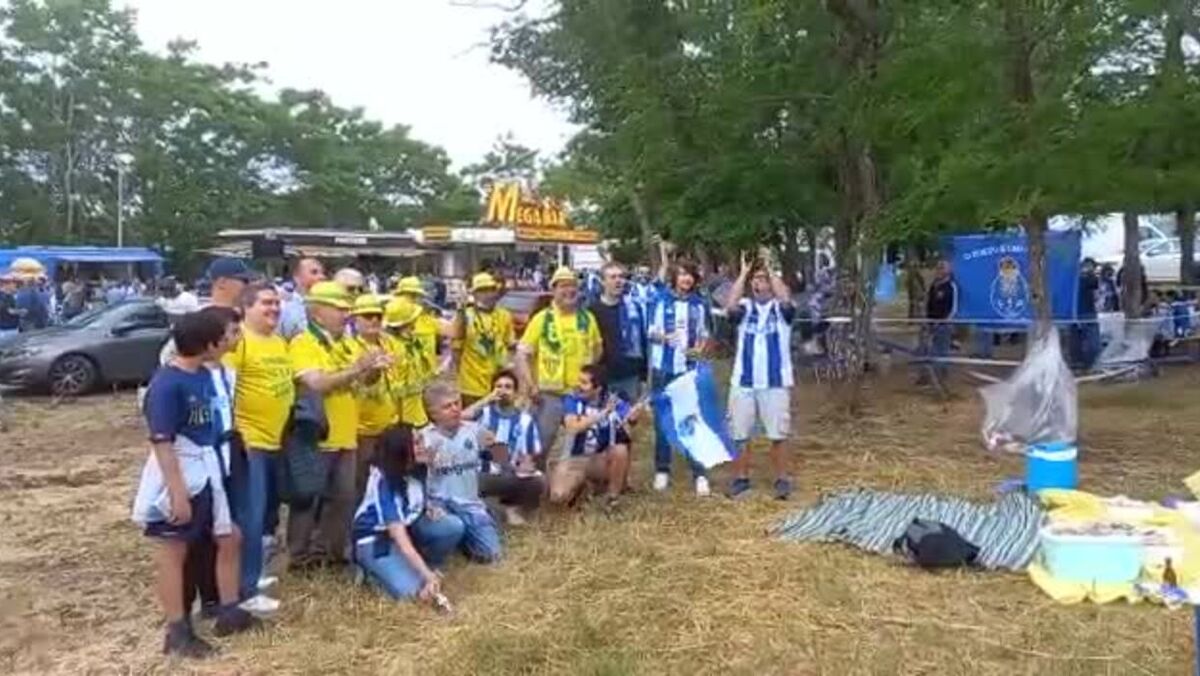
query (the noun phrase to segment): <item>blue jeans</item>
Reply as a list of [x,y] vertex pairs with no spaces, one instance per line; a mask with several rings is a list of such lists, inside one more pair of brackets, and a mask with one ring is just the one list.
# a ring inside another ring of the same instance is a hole
[[[946,323],[938,323],[931,326],[930,345],[932,358],[939,359],[949,357],[951,352],[953,332],[953,325]],[[948,368],[946,363],[934,363],[934,369],[939,378],[945,378]]]
[[[363,570],[371,581],[395,600],[415,597],[423,586],[423,578],[385,533],[378,538],[367,539],[356,543],[354,553],[356,562]],[[424,516],[407,528],[408,532],[421,556],[430,568],[439,567],[446,557],[461,545],[465,529],[462,520],[446,514],[443,518],[433,521]]]
[[1090,369],[1098,357],[1101,349],[1099,325],[1095,321],[1074,325],[1074,359],[1076,365],[1085,369]]
[[463,520],[452,514],[448,513],[436,520],[423,516],[409,527],[409,535],[429,566],[435,568],[442,567],[451,554],[462,546],[466,528]]
[[247,469],[243,487],[237,491],[238,504],[235,515],[242,533],[239,596],[244,600],[257,594],[257,583],[262,574],[265,563],[262,542],[268,511],[272,509],[278,511],[278,497],[276,478],[282,451],[269,451],[246,449]]
[[[672,449],[660,420],[656,417],[654,422],[655,436],[655,471],[659,473],[670,473],[672,461]],[[654,371],[651,376],[651,389],[654,394],[658,394],[675,378],[658,371]],[[694,478],[706,477],[706,471],[704,467],[690,458],[686,459],[690,466]]]
[[[472,560],[483,563],[497,562],[502,557],[502,544],[497,524],[484,504],[466,505],[459,503],[438,503],[446,513],[440,519],[434,520],[424,518],[414,524],[413,533],[414,540],[426,555],[431,566],[440,566],[456,548],[461,549]],[[449,541],[446,533],[462,532],[456,545],[444,551],[439,545],[439,541]]]

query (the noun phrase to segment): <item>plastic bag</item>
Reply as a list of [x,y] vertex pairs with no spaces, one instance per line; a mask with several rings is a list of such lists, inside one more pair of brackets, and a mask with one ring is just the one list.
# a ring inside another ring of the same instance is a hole
[[1155,321],[1135,320],[1126,320],[1123,314],[1101,316],[1101,338],[1105,346],[1097,360],[1095,369],[1108,369],[1136,364],[1144,363],[1150,358],[1150,351],[1159,329],[1158,325]]
[[1025,360],[1007,380],[979,388],[986,408],[982,430],[984,445],[990,450],[1023,453],[1028,444],[1076,440],[1078,414],[1076,380],[1063,358],[1057,330],[1052,327],[1031,340]]

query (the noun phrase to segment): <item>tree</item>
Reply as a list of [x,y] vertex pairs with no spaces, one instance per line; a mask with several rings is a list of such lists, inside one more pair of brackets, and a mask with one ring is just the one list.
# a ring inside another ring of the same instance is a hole
[[207,246],[218,229],[232,226],[311,225],[362,227],[373,217],[387,228],[409,227],[430,220],[472,218],[479,200],[450,169],[444,151],[412,138],[404,125],[387,128],[356,110],[337,106],[322,92],[283,91],[277,101],[266,101],[256,93],[265,64],[210,66],[193,60],[195,45],[182,42],[171,45],[164,56],[144,51],[135,34],[132,12],[114,10],[108,0],[39,3],[32,0],[15,0],[0,10],[0,238],[9,242],[112,242],[117,220],[117,155],[132,154],[123,203],[129,241],[160,246],[182,261]]

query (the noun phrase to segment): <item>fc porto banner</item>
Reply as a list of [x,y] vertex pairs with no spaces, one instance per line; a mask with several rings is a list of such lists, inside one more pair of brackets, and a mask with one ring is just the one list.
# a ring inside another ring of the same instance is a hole
[[[1029,261],[1027,241],[1023,234],[1013,235],[975,235],[948,237],[943,240],[943,252],[952,263],[959,290],[957,318],[962,319],[1020,323],[1031,318],[1033,313],[1029,284]],[[1046,279],[1053,317],[1057,319],[1072,319],[1076,318],[1080,260],[1080,234],[1076,232],[1047,232],[1046,237]]]

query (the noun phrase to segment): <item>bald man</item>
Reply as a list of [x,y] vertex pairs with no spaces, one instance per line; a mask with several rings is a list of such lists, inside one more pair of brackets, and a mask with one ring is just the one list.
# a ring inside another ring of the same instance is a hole
[[323,264],[315,258],[301,258],[296,262],[293,272],[294,294],[282,305],[279,326],[279,332],[287,341],[307,328],[308,320],[304,297],[313,285],[325,279],[325,272]]

